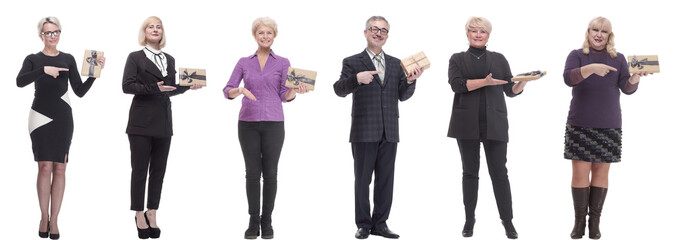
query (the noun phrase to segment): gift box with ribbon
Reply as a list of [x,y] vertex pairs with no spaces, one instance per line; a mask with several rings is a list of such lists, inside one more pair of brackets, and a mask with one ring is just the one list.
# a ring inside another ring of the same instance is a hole
[[306,86],[308,90],[314,90],[315,80],[316,80],[317,72],[313,71],[289,67],[287,76],[285,86],[291,88],[298,88],[302,84]]
[[641,72],[654,73],[660,73],[659,66],[658,55],[634,55],[632,56],[627,56],[629,71],[632,74]]
[[513,82],[522,81],[529,81],[536,80],[544,76],[548,72],[544,71],[542,71],[536,70],[538,71],[533,71],[525,73],[522,73],[515,76],[511,79]]
[[430,66],[430,62],[424,53],[422,51],[401,60],[400,64],[401,66],[404,70],[406,75],[409,76],[411,75],[415,68],[419,68],[428,69]]
[[101,73],[101,67],[97,60],[104,55],[104,52],[95,50],[85,50],[84,58],[82,66],[81,75],[81,76],[85,76],[90,77],[99,78]]
[[205,86],[207,85],[206,73],[206,69],[184,68],[179,68],[179,86],[190,86],[195,83],[199,83],[200,85]]

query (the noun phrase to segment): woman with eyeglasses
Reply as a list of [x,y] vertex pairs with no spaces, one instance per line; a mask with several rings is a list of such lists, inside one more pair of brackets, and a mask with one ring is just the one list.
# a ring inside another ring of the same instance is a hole
[[[17,77],[17,87],[23,87],[35,82],[35,95],[29,116],[29,132],[31,139],[34,159],[38,164],[37,188],[41,217],[39,228],[39,237],[44,238],[59,239],[58,217],[63,199],[65,187],[65,172],[69,157],[69,150],[73,133],[73,120],[68,91],[69,82],[72,89],[76,96],[83,97],[91,87],[96,78],[90,77],[83,83],[79,74],[77,65],[73,56],[56,49],[60,39],[61,27],[59,20],[55,17],[45,17],[38,22],[38,35],[45,45],[42,51],[27,56]],[[98,63],[103,68],[106,58],[98,57]]]
[[510,186],[506,166],[507,158],[508,128],[507,109],[504,95],[514,97],[520,94],[524,89],[526,82],[515,83],[511,81],[512,75],[508,62],[502,54],[487,50],[486,45],[492,29],[492,25],[487,19],[480,17],[470,17],[465,26],[466,33],[469,44],[467,51],[454,54],[450,59],[448,73],[451,90],[455,93],[449,127],[448,136],[456,139],[461,157],[463,170],[462,187],[466,218],[462,233],[464,237],[472,237],[475,221],[475,209],[477,204],[480,158],[480,144],[483,144],[488,168],[499,213],[507,238],[516,239],[518,235],[512,223],[512,202]]
[[[227,84],[222,91],[227,99],[233,99],[240,95],[245,95],[242,99],[242,106],[239,114],[238,131],[239,140],[244,158],[246,171],[246,193],[248,201],[248,212],[250,216],[249,226],[244,235],[244,239],[256,239],[260,234],[263,239],[270,239],[274,237],[274,232],[271,223],[271,216],[274,206],[277,189],[277,172],[279,159],[285,135],[282,103],[294,100],[297,93],[303,94],[309,91],[302,83],[298,89],[291,89],[285,86],[288,69],[290,65],[289,60],[274,53],[271,48],[277,33],[277,23],[272,19],[264,17],[255,19],[252,25],[252,34],[259,48],[253,55],[241,58],[236,65]],[[261,173],[263,177],[262,202],[262,215],[261,210]],[[239,87],[243,80],[245,86]]]
[[[169,97],[184,93],[188,90],[202,88],[200,84],[194,83],[190,86],[176,86],[176,78],[175,61],[171,55],[160,50],[166,45],[164,26],[160,18],[152,16],[145,19],[139,30],[138,43],[144,48],[129,54],[124,70],[122,84],[123,92],[134,95],[129,112],[129,117],[126,131],[130,144],[132,173],[131,178],[131,210],[135,212],[135,220],[139,238],[143,239],[152,238],[159,238],[161,231],[157,224],[157,215],[173,130],[171,104]],[[146,189],[146,180],[149,174],[148,182],[147,211],[144,213],[144,200]]]

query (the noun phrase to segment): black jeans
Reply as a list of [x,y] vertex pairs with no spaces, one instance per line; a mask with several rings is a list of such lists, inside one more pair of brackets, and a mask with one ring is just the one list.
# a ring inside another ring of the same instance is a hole
[[138,211],[143,211],[146,181],[148,174],[148,170],[150,170],[148,185],[148,192],[147,209],[158,209],[160,201],[164,175],[166,170],[167,160],[171,142],[171,137],[163,138],[159,138],[147,136],[135,135],[128,135],[130,144],[132,173],[131,176],[131,210]]
[[506,166],[507,142],[488,140],[465,140],[457,139],[462,161],[463,173],[463,200],[465,207],[465,211],[466,219],[474,219],[477,202],[480,159],[480,143],[483,142],[487,164],[493,187],[494,194],[498,208],[501,220],[508,221],[512,220],[513,216],[512,211],[512,202],[510,186]]
[[239,121],[238,126],[238,131],[239,141],[242,149],[246,170],[246,190],[249,208],[249,215],[260,215],[260,183],[261,173],[263,176],[263,203],[262,216],[270,216],[273,212],[277,188],[277,176],[278,164],[285,135],[284,122],[253,122]]

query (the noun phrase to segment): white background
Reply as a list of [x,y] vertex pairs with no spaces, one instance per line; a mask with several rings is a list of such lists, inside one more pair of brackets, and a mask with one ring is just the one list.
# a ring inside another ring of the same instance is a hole
[[[221,93],[238,58],[253,54],[257,46],[249,31],[254,18],[267,15],[277,21],[280,31],[272,50],[290,60],[292,66],[319,71],[316,90],[284,105],[286,138],[279,166],[279,187],[273,221],[276,239],[354,239],[353,163],[349,142],[351,97],[338,98],[331,87],[340,75],[342,58],[361,52],[366,45],[362,32],[366,19],[374,14],[387,17],[392,29],[384,51],[400,59],[423,50],[433,64],[418,81],[415,96],[399,105],[401,140],[398,151],[394,202],[388,225],[404,239],[460,239],[464,216],[461,192],[461,164],[455,140],[446,137],[453,94],[447,82],[448,60],[452,54],[467,49],[464,25],[469,16],[486,16],[494,25],[487,49],[505,54],[514,73],[545,69],[549,75],[528,84],[523,94],[507,101],[511,123],[508,162],[514,205],[514,223],[522,239],[567,239],[573,224],[573,209],[570,191],[571,163],[562,158],[564,129],[571,91],[563,82],[562,73],[568,52],[581,46],[587,24],[596,15],[610,18],[616,35],[616,48],[623,54],[659,55],[662,73],[643,78],[636,94],[621,97],[624,121],[623,162],[611,166],[610,187],[601,224],[603,239],[668,238],[675,223],[674,184],[673,127],[672,121],[674,78],[673,12],[664,1],[385,1],[240,1],[236,2],[200,1],[123,1],[17,1],[3,7],[1,58],[7,89],[0,97],[3,105],[0,144],[4,162],[0,168],[0,236],[4,239],[36,239],[40,215],[35,187],[38,165],[34,162],[26,123],[35,87],[16,88],[14,80],[26,55],[40,51],[43,46],[37,35],[36,24],[40,18],[52,15],[61,19],[63,33],[58,49],[74,55],[79,65],[85,48],[105,51],[106,67],[87,95],[81,99],[71,94],[75,125],[67,173],[67,186],[59,223],[62,239],[137,239],[129,204],[130,158],[125,129],[132,95],[121,93],[122,72],[128,53],[141,49],[136,40],[139,26],[146,17],[156,15],[163,19],[167,38],[166,52],[177,58],[177,67],[207,68],[208,87],[173,97],[174,135],[159,215],[162,239],[241,239],[248,222],[243,161],[237,137],[237,120],[241,100],[228,101]],[[504,239],[484,160],[474,239]]]

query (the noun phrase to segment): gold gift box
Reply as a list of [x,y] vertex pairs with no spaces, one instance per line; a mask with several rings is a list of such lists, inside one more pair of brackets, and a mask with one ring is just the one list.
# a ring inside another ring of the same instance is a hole
[[203,86],[207,86],[206,75],[206,70],[204,69],[188,68],[179,68],[179,86],[190,86],[195,83],[197,83]]
[[538,70],[539,71],[535,71],[524,73],[519,74],[511,79],[513,82],[522,81],[529,81],[536,80],[546,75],[547,72],[545,71],[542,72]]
[[400,64],[401,66],[404,70],[407,76],[411,75],[415,68],[421,68],[426,69],[430,68],[430,62],[424,53],[422,51],[401,60]]
[[314,71],[306,70],[297,68],[289,67],[287,76],[285,86],[291,88],[298,88],[302,84],[306,86],[308,90],[314,90],[316,77],[318,72]]
[[83,61],[82,68],[80,75],[90,77],[99,78],[101,73],[101,67],[97,60],[101,57],[103,57],[104,53],[103,51],[91,50],[85,50]]
[[630,74],[642,72],[653,73],[660,73],[658,57],[657,55],[633,55],[631,56],[627,56],[628,65]]

